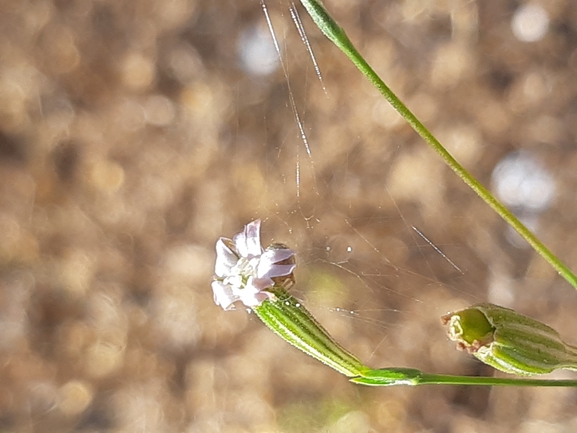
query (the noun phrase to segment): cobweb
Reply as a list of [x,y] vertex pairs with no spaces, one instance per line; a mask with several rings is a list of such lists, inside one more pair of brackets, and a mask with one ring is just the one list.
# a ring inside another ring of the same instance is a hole
[[[253,121],[238,122],[234,135],[252,148],[247,177],[256,176],[259,189],[247,218],[263,218],[263,242],[284,242],[298,252],[297,284],[293,292],[344,346],[372,366],[408,366],[448,374],[490,375],[494,372],[456,349],[447,339],[438,318],[449,311],[487,301],[514,308],[548,321],[574,293],[483,203],[442,162],[379,95],[337,48],[322,36],[298,4],[268,1],[261,2],[262,14],[251,21],[245,42],[260,56],[242,57],[244,70],[253,76],[239,85],[239,100],[254,88],[263,91],[242,113]],[[482,13],[490,13],[472,2],[462,2],[447,16],[431,2],[407,2],[402,5],[374,4],[365,11],[349,3],[332,2],[329,6],[364,55],[383,78],[465,166],[502,198],[539,235],[548,233],[554,197],[564,193],[549,167],[552,156],[540,143],[552,137],[523,141],[521,131],[531,128],[529,119],[547,123],[529,100],[536,96],[530,84],[518,90],[509,82],[507,54],[493,50],[490,41],[480,40],[480,31],[488,31]],[[502,111],[503,105],[518,103],[529,117],[517,123]],[[531,65],[519,72],[522,81],[538,80],[539,72]],[[502,396],[483,402],[482,408],[501,400]],[[505,11],[491,11],[508,23]],[[550,295],[545,308],[543,289]],[[259,126],[249,134],[245,126]],[[477,66],[490,63],[492,68]]]
[[[267,82],[274,89],[269,99],[255,104],[255,117],[261,116],[262,134],[258,144],[253,144],[264,184],[261,197],[252,215],[264,219],[264,240],[287,243],[298,252],[297,285],[293,292],[330,328],[338,329],[339,337],[357,345],[367,361],[375,363],[408,362],[424,350],[434,352],[436,360],[420,359],[420,367],[441,369],[444,358],[457,358],[440,325],[439,317],[448,311],[487,299],[488,262],[471,244],[476,232],[484,230],[473,225],[474,217],[467,214],[461,195],[469,201],[476,200],[452,176],[437,156],[418,139],[346,60],[312,25],[305,14],[307,30],[296,4],[261,3],[263,13],[245,33],[244,46],[241,50],[242,65],[255,81]],[[367,43],[366,52],[375,52],[380,48],[391,64],[386,65],[384,75],[394,75],[394,67],[400,67],[390,52],[393,48],[390,40],[373,47]],[[490,224],[500,224],[488,214]],[[240,125],[237,135],[244,134]]]

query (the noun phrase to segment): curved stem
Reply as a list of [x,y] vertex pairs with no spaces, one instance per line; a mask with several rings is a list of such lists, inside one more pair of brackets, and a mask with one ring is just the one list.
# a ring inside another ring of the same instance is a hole
[[577,276],[564,264],[522,223],[459,163],[392,91],[375,72],[354,46],[344,31],[332,18],[318,0],[300,0],[319,29],[339,48],[340,48],[397,111],[413,128],[445,161],[454,172],[515,230],[562,276],[577,290]]
[[416,369],[406,368],[394,368],[374,369],[363,364],[358,358],[342,347],[308,311],[302,304],[292,296],[280,285],[276,285],[269,290],[275,297],[263,301],[261,305],[253,307],[253,310],[263,323],[284,340],[342,374],[348,377],[351,382],[371,386],[393,386],[403,385],[412,386],[429,384],[434,385],[479,385],[536,386],[577,387],[577,381],[521,379],[508,378],[474,377],[427,374]]

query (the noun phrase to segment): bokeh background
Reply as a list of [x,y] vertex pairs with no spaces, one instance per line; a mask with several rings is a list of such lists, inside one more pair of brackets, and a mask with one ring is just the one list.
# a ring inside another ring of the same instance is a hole
[[[292,21],[286,0],[266,0],[284,63],[284,73],[273,47],[261,4],[256,0],[35,0],[1,0],[0,11],[0,432],[468,432],[577,432],[577,390],[437,387],[374,389],[357,386],[281,341],[242,308],[226,313],[214,305],[210,288],[218,236],[232,236],[252,219],[263,219],[263,243],[282,242],[299,251],[295,293],[342,344],[372,366],[408,366],[439,373],[489,375],[495,372],[453,348],[439,322],[440,315],[476,302],[490,301],[515,308],[554,326],[575,343],[577,294],[464,185],[397,115],[346,59],[319,33],[300,6],[296,4],[322,74],[322,84]],[[577,220],[577,5],[573,1],[324,1],[382,77],[464,165],[495,191],[572,269],[577,269],[574,227]],[[295,106],[308,142],[303,142],[290,99]]]

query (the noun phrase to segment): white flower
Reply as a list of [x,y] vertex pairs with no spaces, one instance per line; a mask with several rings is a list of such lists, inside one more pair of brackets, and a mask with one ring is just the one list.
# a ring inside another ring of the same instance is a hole
[[274,299],[274,294],[266,290],[275,285],[274,278],[286,276],[290,276],[296,266],[294,259],[295,252],[283,245],[277,244],[272,245],[263,251],[260,242],[260,219],[246,225],[243,231],[234,236],[232,240],[228,238],[220,238],[216,244],[217,257],[215,267],[215,276],[212,285],[215,303],[226,310],[234,309],[233,303],[240,300],[246,307],[257,307],[266,299]]

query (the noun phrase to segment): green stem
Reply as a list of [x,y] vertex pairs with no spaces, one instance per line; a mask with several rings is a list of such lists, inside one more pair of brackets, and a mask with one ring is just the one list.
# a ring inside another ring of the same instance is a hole
[[292,296],[280,285],[276,285],[268,290],[275,295],[273,299],[266,300],[260,305],[253,308],[254,313],[260,318],[262,322],[283,339],[305,353],[313,357],[346,376],[354,383],[372,386],[388,386],[403,385],[412,386],[428,384],[465,385],[485,385],[577,387],[577,381],[493,378],[494,377],[473,377],[427,374],[415,369],[405,368],[394,368],[374,369],[365,365],[355,356],[345,349],[335,340],[330,335],[299,301]]
[[397,111],[413,128],[445,161],[454,172],[533,247],[551,266],[577,290],[577,276],[565,265],[522,223],[462,166],[453,157],[445,148],[392,91],[375,72],[354,46],[344,31],[333,19],[318,0],[300,0],[319,29],[339,48],[340,48]]
[[350,379],[351,382],[372,386],[384,386],[407,385],[411,386],[424,385],[465,385],[469,386],[473,385],[482,386],[516,386],[525,387],[529,386],[548,387],[577,387],[577,380],[558,380],[536,379],[499,378],[491,377],[475,377],[431,374],[427,374],[415,369],[405,368],[391,368],[387,369],[370,369],[364,372],[361,376]]

